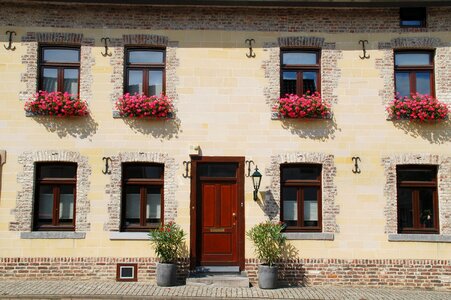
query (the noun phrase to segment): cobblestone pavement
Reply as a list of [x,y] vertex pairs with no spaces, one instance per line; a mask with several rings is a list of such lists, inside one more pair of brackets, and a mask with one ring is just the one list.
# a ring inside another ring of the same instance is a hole
[[232,288],[188,286],[181,286],[166,288],[147,283],[104,282],[97,281],[0,281],[0,299],[123,299],[142,299],[146,298],[159,299],[226,299],[230,298],[239,299],[313,299],[368,300],[383,300],[387,299],[419,300],[436,299],[451,300],[451,291],[433,291],[379,288],[324,287],[291,287],[272,290],[262,290],[256,287],[248,288]]

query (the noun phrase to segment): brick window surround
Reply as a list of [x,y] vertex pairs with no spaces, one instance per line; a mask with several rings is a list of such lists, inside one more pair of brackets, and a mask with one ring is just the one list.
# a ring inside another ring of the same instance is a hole
[[[385,216],[386,220],[385,233],[388,234],[389,240],[403,240],[426,241],[446,241],[451,242],[451,177],[448,175],[451,174],[451,156],[427,154],[412,154],[400,154],[387,156],[382,159],[382,164],[385,170],[385,175],[386,181],[384,189],[384,194],[386,202],[385,209]],[[396,167],[402,165],[433,165],[438,166],[437,179],[437,185],[439,209],[439,235],[433,234],[413,234],[409,235],[403,234],[398,234],[397,205],[397,188]]]
[[310,164],[322,164],[322,170],[322,233],[286,233],[288,239],[310,239],[333,240],[334,234],[339,232],[339,227],[336,221],[336,217],[339,212],[339,207],[336,203],[337,188],[335,184],[336,170],[334,162],[334,156],[321,153],[297,152],[295,153],[288,153],[276,155],[271,157],[271,162],[270,167],[266,169],[265,175],[270,178],[270,186],[267,190],[263,208],[266,215],[273,220],[280,220],[280,190],[281,186],[280,181],[280,164],[296,164],[303,163]]
[[[32,214],[33,210],[34,178],[36,162],[72,162],[77,164],[76,187],[76,216],[75,233],[85,232],[90,230],[90,224],[88,221],[88,214],[90,210],[90,203],[88,197],[88,192],[90,188],[90,183],[91,167],[89,166],[87,157],[81,155],[77,152],[58,150],[48,151],[26,152],[19,156],[18,163],[23,166],[22,172],[18,174],[17,181],[22,187],[17,196],[15,209],[11,210],[15,217],[15,221],[11,222],[9,226],[10,231],[20,231],[24,233],[23,238],[33,238],[34,231],[30,236],[32,228],[33,218]],[[40,238],[67,238],[68,235],[62,233],[54,234],[51,232],[39,232]],[[84,237],[84,234],[73,234],[72,237]]]
[[80,45],[80,72],[79,76],[80,80],[79,85],[79,98],[89,101],[92,97],[92,84],[93,80],[92,73],[92,67],[95,63],[92,53],[92,48],[95,43],[94,39],[83,37],[83,34],[75,33],[41,32],[28,32],[25,36],[22,37],[22,43],[26,48],[26,53],[22,57],[22,63],[26,65],[26,72],[21,74],[21,81],[24,87],[19,96],[20,100],[26,101],[36,93],[38,88],[37,84],[38,72],[38,54],[39,44],[69,46]]
[[[170,157],[166,154],[160,153],[138,152],[124,152],[112,157],[111,168],[110,183],[106,187],[106,193],[110,195],[110,199],[108,203],[108,221],[104,225],[104,230],[112,232],[111,238],[121,236],[115,233],[120,231],[121,213],[122,187],[122,169],[123,163],[129,162],[150,163],[155,163],[164,164],[164,214],[163,220],[168,221],[174,221],[177,215],[177,204],[175,194],[177,189],[176,176],[176,169],[175,159]],[[128,239],[143,239],[148,240],[147,232],[141,233],[124,233],[122,234]]]

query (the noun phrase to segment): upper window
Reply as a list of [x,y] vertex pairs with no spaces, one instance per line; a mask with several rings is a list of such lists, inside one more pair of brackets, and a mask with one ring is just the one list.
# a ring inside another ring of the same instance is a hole
[[400,26],[403,27],[425,27],[426,25],[426,8],[422,7],[408,7],[404,8],[400,8]]
[[132,94],[138,93],[148,95],[146,96],[159,95],[165,92],[165,50],[157,49],[144,49],[140,48],[136,49],[128,48],[126,51],[126,59],[125,92]]
[[398,212],[398,233],[438,233],[438,208],[437,185],[437,168],[434,166],[397,166],[397,190]]
[[77,165],[74,163],[38,163],[36,171],[35,198],[34,215],[34,230],[75,230],[75,211],[76,179]]
[[288,165],[281,165],[281,221],[287,225],[287,231],[322,231],[321,179],[321,165],[311,164],[290,164]]
[[72,47],[41,46],[40,51],[40,69],[39,90],[44,90],[48,92],[67,92],[73,95],[78,95],[79,93],[80,54],[80,48]]
[[280,87],[281,96],[285,96],[287,94],[296,94],[299,96],[308,93],[320,92],[320,51],[314,50],[307,50],[303,51],[295,50],[282,50],[281,53],[281,89]]
[[434,68],[433,51],[395,51],[395,82],[396,92],[401,96],[409,96],[414,93],[416,93],[434,96]]
[[123,183],[122,210],[122,231],[147,231],[152,228],[157,228],[163,221],[163,209],[164,169],[163,165],[156,164],[136,163],[128,163],[123,165],[122,172]]

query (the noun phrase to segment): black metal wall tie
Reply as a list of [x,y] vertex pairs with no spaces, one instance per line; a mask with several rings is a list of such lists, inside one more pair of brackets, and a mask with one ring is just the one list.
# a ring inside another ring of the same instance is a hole
[[189,178],[190,177],[189,170],[190,172],[191,161],[183,161],[183,165],[185,166],[185,172],[182,176],[185,178]]
[[106,37],[107,38],[101,38],[101,41],[104,42],[105,52],[100,53],[105,57],[113,55],[112,54],[110,51],[109,53],[108,42],[110,42],[110,38]]
[[13,48],[12,43],[12,34],[17,35],[15,31],[6,31],[6,35],[9,35],[9,45],[7,46],[4,45],[5,49],[8,50],[14,51],[16,49],[15,45]]
[[251,175],[251,165],[255,165],[256,164],[252,161],[254,160],[246,160],[245,162],[248,166],[248,170],[247,170],[248,172],[246,176],[246,177],[250,177]]
[[105,174],[111,174],[110,165],[110,164],[112,160],[110,157],[104,157],[101,159],[105,161],[105,170],[102,170],[102,173]]
[[249,49],[249,53],[248,53],[245,55],[249,58],[255,58],[256,56],[257,55],[253,52],[252,43],[255,43],[255,40],[253,39],[247,39],[246,38],[245,43],[248,43]]
[[363,56],[360,56],[359,54],[360,59],[369,59],[370,57],[366,52],[365,43],[368,44],[368,40],[359,40],[359,44],[363,44],[362,45]]
[[361,172],[361,170],[360,170],[358,162],[361,161],[360,157],[352,157],[352,159],[354,162],[354,169],[351,171],[355,174],[360,174]]

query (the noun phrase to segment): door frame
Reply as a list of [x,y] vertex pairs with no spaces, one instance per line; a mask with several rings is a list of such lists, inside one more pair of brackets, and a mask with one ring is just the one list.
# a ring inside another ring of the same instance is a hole
[[198,186],[197,169],[198,163],[238,163],[237,176],[237,205],[238,209],[237,214],[237,252],[240,271],[245,268],[244,259],[245,224],[244,207],[245,207],[244,198],[244,192],[245,176],[244,171],[245,157],[211,156],[190,155],[191,159],[191,183],[190,206],[190,269],[194,270],[198,264],[197,249],[199,240],[197,234],[198,229],[197,220],[197,215],[201,208],[201,205],[198,200]]

